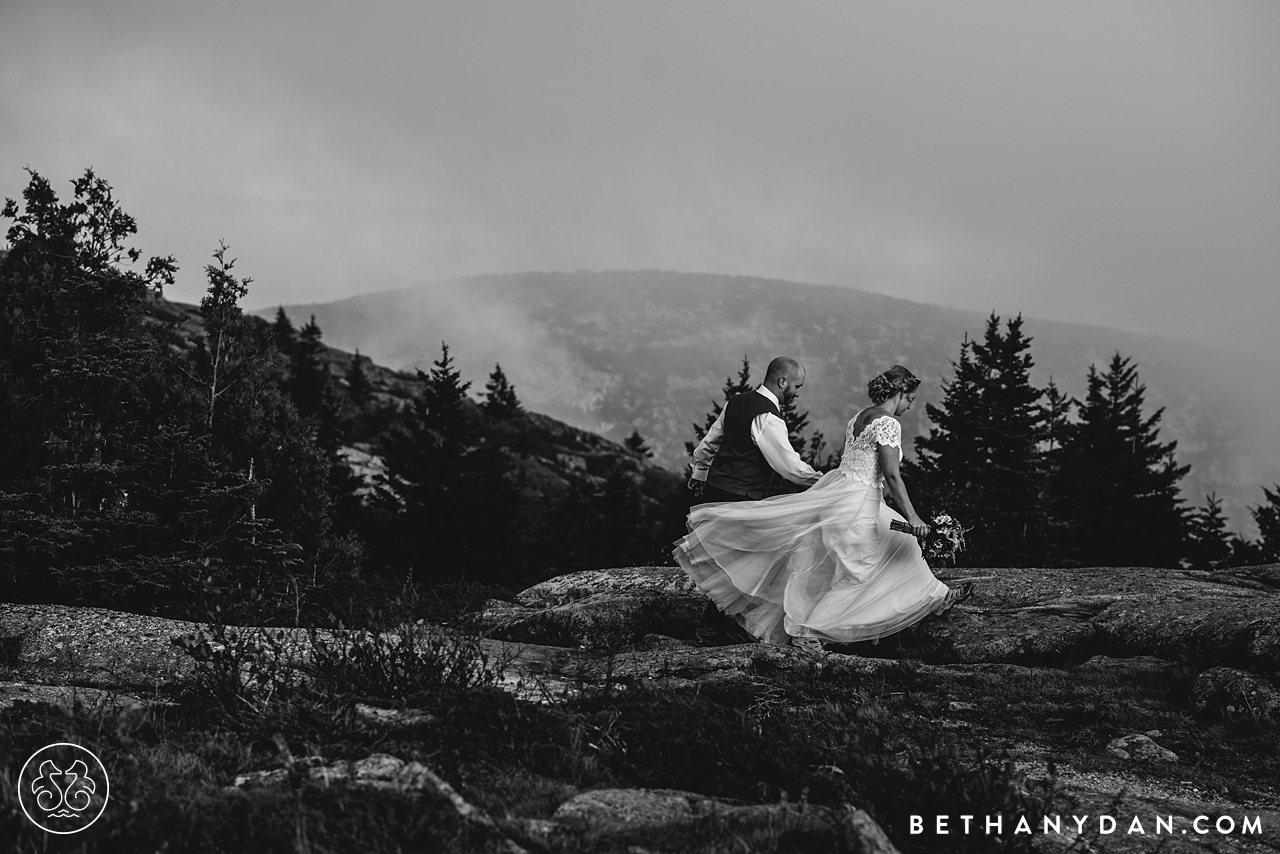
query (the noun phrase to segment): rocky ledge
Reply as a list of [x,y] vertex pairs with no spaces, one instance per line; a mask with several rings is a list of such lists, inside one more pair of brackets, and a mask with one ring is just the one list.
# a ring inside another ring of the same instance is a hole
[[[704,600],[677,568],[642,567],[574,573],[540,583],[447,629],[478,637],[489,661],[499,663],[502,686],[531,701],[554,699],[587,684],[643,682],[663,691],[696,691],[709,683],[738,681],[767,689],[788,674],[867,677],[908,669],[930,692],[922,707],[939,728],[1001,747],[1029,778],[1047,777],[1050,763],[1082,811],[1149,818],[1143,836],[1119,832],[1105,840],[1107,850],[1280,850],[1280,782],[1252,769],[1248,755],[1238,759],[1244,784],[1225,783],[1221,762],[1207,770],[1203,730],[1222,736],[1244,726],[1255,743],[1275,745],[1280,706],[1280,565],[1212,573],[1138,568],[948,570],[938,574],[951,585],[973,580],[977,594],[954,610],[877,644],[849,645],[817,657],[791,648],[751,645],[700,648],[692,640]],[[0,604],[0,707],[28,700],[66,705],[76,699],[113,697],[135,707],[160,700],[161,688],[191,677],[192,659],[171,640],[196,634],[198,625],[99,609]],[[706,821],[820,823],[857,850],[893,850],[866,814],[790,806],[722,803],[695,793],[660,790],[599,790],[576,794],[549,818],[491,820],[457,798],[461,813],[503,835],[508,850],[553,849],[565,834],[643,844],[648,829],[693,826]],[[388,786],[449,788],[427,768],[379,754],[361,762],[329,763],[319,757],[292,760],[295,776]],[[1257,817],[1262,833],[1246,836],[1154,836],[1150,816],[1200,817]],[[1109,692],[1146,708],[1168,725],[1139,731],[1107,730]],[[432,723],[413,709],[381,709],[363,704],[357,712],[375,726],[411,728]],[[270,629],[271,635],[305,661],[309,642],[301,629]],[[270,769],[237,782],[246,791],[282,778]],[[1048,848],[1074,842],[1068,835],[1043,837]],[[1030,723],[1017,723],[1009,709],[1024,704]]]

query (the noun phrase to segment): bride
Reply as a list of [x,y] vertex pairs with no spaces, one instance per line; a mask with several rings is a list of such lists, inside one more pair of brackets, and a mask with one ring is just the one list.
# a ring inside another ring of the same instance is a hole
[[[929,528],[914,511],[899,469],[902,453],[900,416],[912,406],[920,380],[900,365],[894,365],[868,383],[872,404],[849,421],[841,463],[805,492],[750,502],[710,504],[693,507],[688,520],[689,534],[676,544],[675,559],[718,607],[763,641],[820,651],[822,641],[845,643],[878,639],[909,627],[930,614],[942,612],[972,594],[971,583],[952,590],[934,577],[916,539],[928,535]],[[882,500],[885,490],[907,515],[905,519]],[[889,529],[893,520],[907,523],[912,534]]]

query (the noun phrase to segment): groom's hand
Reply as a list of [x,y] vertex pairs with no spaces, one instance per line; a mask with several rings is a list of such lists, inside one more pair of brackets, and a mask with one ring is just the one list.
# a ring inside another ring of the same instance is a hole
[[705,482],[690,476],[686,486],[697,496],[701,496],[703,493]]

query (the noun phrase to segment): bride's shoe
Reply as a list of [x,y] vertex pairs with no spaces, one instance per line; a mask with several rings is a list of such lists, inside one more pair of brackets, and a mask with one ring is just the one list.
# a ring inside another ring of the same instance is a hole
[[791,640],[791,645],[809,653],[822,654],[826,651],[818,639],[810,637],[793,637]]
[[944,598],[936,613],[941,614],[947,613],[956,605],[968,599],[973,595],[974,587],[973,582],[966,582],[958,588],[950,588]]

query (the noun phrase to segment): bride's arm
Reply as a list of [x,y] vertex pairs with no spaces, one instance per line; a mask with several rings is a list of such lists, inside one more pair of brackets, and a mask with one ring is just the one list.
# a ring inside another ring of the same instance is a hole
[[881,469],[889,495],[902,511],[915,536],[924,537],[928,535],[929,528],[914,510],[900,471],[899,458],[899,450],[897,446],[881,444],[877,449]]

